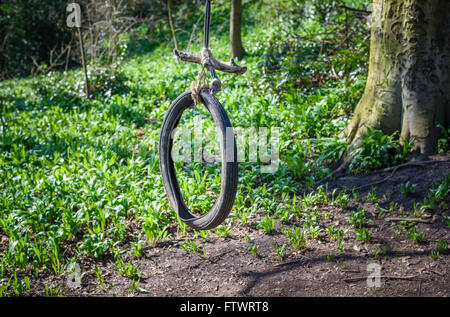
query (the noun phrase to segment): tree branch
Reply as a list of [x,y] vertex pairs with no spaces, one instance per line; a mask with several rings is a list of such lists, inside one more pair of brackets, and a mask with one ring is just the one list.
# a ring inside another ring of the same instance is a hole
[[[211,56],[210,56],[209,60],[212,67],[217,70],[224,72],[238,74],[240,75],[245,73],[247,71],[247,67],[243,67],[236,64],[232,58],[230,62],[223,62],[218,60]],[[202,57],[199,55],[192,54],[181,51],[175,49],[174,52],[175,56],[181,61],[190,62],[202,65]]]
[[338,5],[338,7],[346,10],[365,14],[370,14],[371,12],[371,11],[349,7],[345,5],[341,4],[342,5]]

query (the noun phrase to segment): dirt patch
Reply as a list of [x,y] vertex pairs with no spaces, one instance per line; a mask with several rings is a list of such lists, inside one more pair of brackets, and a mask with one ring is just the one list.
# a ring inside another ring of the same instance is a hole
[[[265,213],[261,209],[245,226],[236,220],[228,237],[224,238],[212,232],[208,237],[194,239],[194,232],[189,232],[183,237],[152,246],[145,245],[141,256],[137,257],[125,252],[122,256],[126,263],[139,268],[135,278],[120,276],[113,256],[95,260],[80,261],[82,275],[81,284],[67,288],[67,276],[52,277],[47,275],[38,279],[31,294],[42,295],[44,284],[50,285],[69,296],[237,296],[282,296],[450,296],[449,253],[447,247],[436,256],[437,244],[450,240],[449,227],[444,216],[450,214],[448,196],[436,207],[421,214],[422,222],[406,221],[391,221],[390,218],[411,216],[414,211],[426,198],[437,179],[449,175],[450,163],[448,156],[439,158],[441,163],[419,166],[407,166],[398,170],[357,176],[347,176],[329,182],[327,190],[330,197],[334,189],[362,188],[353,192],[347,207],[342,209],[331,202],[319,205],[319,213],[324,216],[321,222],[322,231],[316,239],[308,239],[306,250],[296,251],[282,230],[295,226],[303,226],[299,219],[285,222],[277,220],[272,234],[267,234],[256,225]],[[350,228],[348,218],[358,207],[367,209],[369,221],[367,227],[371,232],[370,242],[358,241]],[[337,229],[348,229],[340,249],[337,241],[330,239],[326,229],[331,225]],[[418,232],[424,232],[423,242],[418,243],[411,240],[410,232],[413,225]],[[400,185],[408,182],[416,185],[414,192],[406,196]],[[190,249],[186,247],[188,241],[195,241],[195,246]],[[93,269],[94,265],[101,273],[101,280]]]

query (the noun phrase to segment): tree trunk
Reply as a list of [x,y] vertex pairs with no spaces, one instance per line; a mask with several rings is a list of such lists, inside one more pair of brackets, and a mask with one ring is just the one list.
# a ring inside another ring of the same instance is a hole
[[81,55],[83,71],[84,75],[85,83],[85,91],[86,97],[89,101],[90,97],[90,90],[88,76],[87,69],[87,65],[85,53],[84,48],[84,43],[83,38],[81,32],[81,27],[77,27],[80,44]]
[[169,25],[171,30],[174,43],[174,49],[177,50],[178,50],[178,43],[175,30],[174,28],[172,16],[171,7],[171,0],[169,0],[167,1],[168,13]]
[[232,0],[232,5],[230,21],[230,38],[232,53],[232,57],[240,59],[244,56],[245,52],[242,43],[241,35],[242,13],[242,0]]
[[353,118],[344,132],[345,137],[352,143],[362,138],[368,128],[382,130],[385,134],[400,131],[401,140],[415,140],[413,150],[422,155],[428,155],[435,152],[440,130],[438,124],[448,127],[450,122],[450,78],[449,74],[450,48],[450,0],[373,0],[369,70],[365,91],[355,110]]

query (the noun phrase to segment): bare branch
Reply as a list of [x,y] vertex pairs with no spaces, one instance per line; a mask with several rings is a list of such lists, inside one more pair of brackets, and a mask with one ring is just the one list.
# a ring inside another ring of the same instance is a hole
[[338,5],[338,7],[346,10],[365,14],[370,14],[371,12],[371,11],[349,7],[345,5],[341,4],[342,5]]
[[[225,62],[219,61],[210,55],[210,62],[212,67],[217,70],[224,72],[238,74],[240,75],[243,74],[247,71],[247,67],[240,66],[235,63],[233,59],[229,62]],[[190,62],[202,65],[202,56],[188,53],[182,51],[174,50],[174,53],[180,61]]]

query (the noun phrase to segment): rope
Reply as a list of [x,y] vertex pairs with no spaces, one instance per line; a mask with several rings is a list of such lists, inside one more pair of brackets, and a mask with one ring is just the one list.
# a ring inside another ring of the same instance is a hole
[[204,46],[201,52],[202,59],[201,62],[202,67],[197,76],[197,82],[191,82],[191,90],[192,98],[194,102],[194,106],[200,103],[200,94],[201,90],[206,89],[210,90],[211,89],[206,82],[206,75],[205,68],[208,68],[210,65],[210,57],[212,56],[212,52],[209,49],[209,33],[210,29],[211,9],[211,0],[206,0],[205,12],[204,35]]
[[201,90],[208,89],[209,91],[210,87],[206,82],[206,73],[205,69],[210,63],[210,56],[213,56],[212,55],[211,51],[207,48],[203,47],[201,54],[202,58],[201,63],[202,67],[197,76],[197,81],[193,81],[191,84],[191,92],[192,98],[194,102],[194,106],[200,103],[200,94]]
[[209,0],[206,1],[205,11],[205,15],[204,32],[204,47],[207,48],[209,47],[209,35],[210,27],[211,9],[211,1]]

